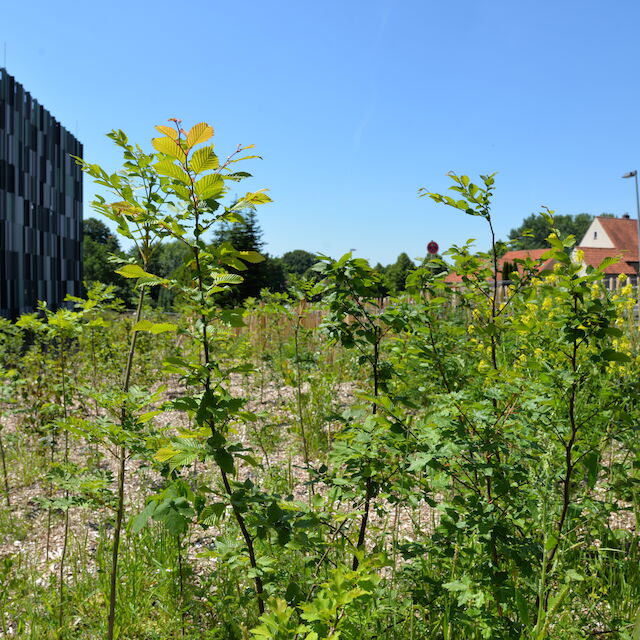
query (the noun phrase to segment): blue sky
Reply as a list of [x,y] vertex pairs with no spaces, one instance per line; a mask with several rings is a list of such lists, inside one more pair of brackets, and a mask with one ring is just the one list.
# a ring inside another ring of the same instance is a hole
[[[274,255],[298,248],[339,256],[353,247],[358,255],[387,265],[405,250],[411,257],[424,256],[426,243],[435,239],[443,249],[472,237],[485,249],[489,234],[483,222],[416,196],[420,186],[442,192],[448,185],[447,171],[470,174],[498,172],[493,212],[497,234],[502,237],[543,204],[561,213],[636,213],[633,183],[619,177],[640,164],[638,60],[640,25],[640,4],[635,0],[562,0],[363,1],[249,0],[239,3],[197,0],[182,3],[114,0],[108,3],[58,1],[3,2],[0,25],[0,46],[6,42],[6,69],[84,143],[86,159],[115,171],[120,160],[103,134],[115,127],[125,130],[131,139],[147,147],[155,125],[178,116],[188,125],[205,120],[215,127],[218,154],[232,151],[238,143],[254,143],[263,159],[244,166],[255,176],[246,188],[268,188],[274,203],[258,210],[267,251]],[[86,202],[91,200],[93,185],[85,180]]]

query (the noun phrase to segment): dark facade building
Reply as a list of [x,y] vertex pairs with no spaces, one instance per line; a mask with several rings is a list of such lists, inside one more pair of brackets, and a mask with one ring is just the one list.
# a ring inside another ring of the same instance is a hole
[[80,295],[82,286],[82,172],[70,155],[82,157],[82,145],[4,69],[0,68],[0,316],[13,318],[22,313],[34,311],[38,300],[46,301],[48,306],[54,308],[62,304],[66,294]]

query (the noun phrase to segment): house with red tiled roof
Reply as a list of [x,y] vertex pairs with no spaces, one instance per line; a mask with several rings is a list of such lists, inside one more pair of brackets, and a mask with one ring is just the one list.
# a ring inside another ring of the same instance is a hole
[[[535,261],[540,260],[543,254],[549,251],[548,247],[543,249],[517,250],[509,251],[502,255],[498,260],[498,281],[506,281],[509,279],[504,276],[504,268],[507,265],[521,269],[516,260],[523,260],[530,259]],[[462,277],[458,273],[451,271],[445,278],[445,282],[452,283],[458,283],[462,282]],[[551,269],[554,263],[550,258],[541,262],[538,268],[539,271]]]
[[619,261],[606,267],[604,271],[607,284],[615,286],[613,282],[618,275],[625,274],[634,282],[637,276],[639,263],[638,234],[638,221],[626,215],[621,218],[607,217],[595,217],[576,250],[583,251],[585,265],[598,267],[605,258],[618,257]]

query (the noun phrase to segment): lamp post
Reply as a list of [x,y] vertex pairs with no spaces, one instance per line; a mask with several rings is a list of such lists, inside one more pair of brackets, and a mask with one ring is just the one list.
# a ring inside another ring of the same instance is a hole
[[639,301],[639,314],[640,312],[640,198],[638,186],[638,173],[636,169],[623,175],[622,178],[634,178],[635,182],[636,202],[637,225],[638,239],[637,238],[638,246],[638,267],[639,271],[636,277],[636,295]]

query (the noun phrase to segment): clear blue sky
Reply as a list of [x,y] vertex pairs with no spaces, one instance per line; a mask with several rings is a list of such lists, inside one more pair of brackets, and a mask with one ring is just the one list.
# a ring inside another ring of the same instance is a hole
[[[6,69],[84,143],[85,158],[115,171],[119,161],[104,133],[118,127],[145,147],[154,133],[152,126],[178,116],[188,125],[204,120],[215,126],[218,153],[231,152],[238,143],[254,143],[263,159],[244,167],[255,175],[248,188],[267,187],[275,203],[258,209],[267,249],[273,256],[297,248],[338,256],[353,247],[360,256],[387,264],[404,250],[412,257],[425,255],[425,243],[435,239],[443,249],[473,236],[484,249],[489,239],[484,223],[416,196],[419,188],[446,189],[449,169],[470,175],[498,171],[494,215],[497,232],[502,237],[543,204],[561,213],[636,213],[632,181],[619,179],[623,173],[640,166],[638,58],[640,37],[640,3],[635,0],[482,0],[339,0],[246,0],[242,2],[115,0],[108,3],[61,0],[4,1],[0,26],[0,46],[6,41]],[[85,179],[86,201],[90,201],[94,186]]]

